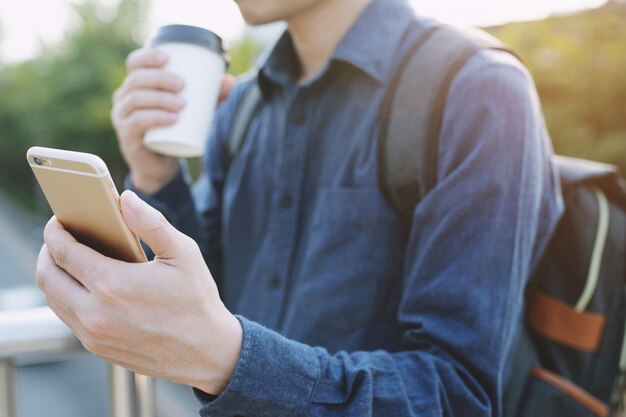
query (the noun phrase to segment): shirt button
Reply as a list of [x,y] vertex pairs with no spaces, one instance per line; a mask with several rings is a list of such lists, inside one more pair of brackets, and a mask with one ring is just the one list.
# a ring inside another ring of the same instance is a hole
[[279,288],[281,284],[281,280],[278,276],[274,276],[268,281],[267,285],[270,290],[275,290]]
[[281,197],[280,202],[281,207],[286,208],[288,208],[292,206],[293,204],[293,197],[288,192]]

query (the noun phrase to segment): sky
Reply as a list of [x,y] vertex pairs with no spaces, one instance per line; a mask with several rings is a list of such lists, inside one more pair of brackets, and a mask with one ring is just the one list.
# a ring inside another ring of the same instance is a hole
[[[6,62],[16,62],[35,57],[40,50],[41,43],[54,44],[62,39],[64,31],[76,24],[70,5],[82,0],[0,0],[0,57]],[[597,7],[607,0],[411,0],[419,14],[432,16],[444,21],[464,25],[491,25],[514,21],[536,19],[557,13],[564,13],[586,8]],[[183,23],[205,27],[214,31],[230,42],[234,41],[243,34],[244,24],[233,0],[152,0],[153,7],[148,20],[148,26],[151,31],[161,25],[171,23]],[[258,30],[256,33],[270,37],[278,30],[274,27]],[[119,0],[99,0],[105,7],[114,8]]]

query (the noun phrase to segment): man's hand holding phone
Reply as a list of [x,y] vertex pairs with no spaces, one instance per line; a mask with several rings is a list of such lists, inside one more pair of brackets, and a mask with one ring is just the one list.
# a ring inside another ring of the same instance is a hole
[[[37,284],[45,294],[48,305],[76,334],[88,350],[103,358],[137,372],[193,386],[213,394],[221,392],[228,382],[238,359],[241,347],[242,331],[240,323],[223,305],[212,277],[195,242],[171,226],[162,215],[131,192],[125,192],[119,199],[123,220],[131,231],[144,240],[157,256],[152,262],[132,263],[116,260],[78,242],[54,216],[47,224],[37,266]],[[169,58],[162,52],[152,49],[140,49],[130,54],[127,60],[129,74],[113,95],[112,119],[122,153],[130,168],[134,186],[140,191],[148,194],[156,192],[176,175],[179,165],[177,158],[161,155],[147,149],[143,142],[144,135],[151,128],[174,124],[185,103],[179,93],[186,87],[182,79],[163,69]],[[91,162],[84,168],[90,172],[93,158],[77,157],[55,151],[51,154],[57,162],[78,160]],[[42,179],[51,197],[58,197],[58,177],[51,178],[47,170]],[[234,77],[225,76],[221,85],[220,101],[226,98],[234,85]],[[68,203],[64,197],[53,205],[65,215]],[[95,180],[92,185],[104,200],[106,187]],[[75,182],[86,175],[78,171],[82,176],[71,176]],[[42,148],[37,152],[51,152]]]
[[127,225],[150,246],[157,256],[153,261],[146,263],[127,263],[107,257],[76,241],[54,217],[47,224],[37,266],[37,284],[45,294],[48,305],[76,334],[87,349],[96,355],[137,372],[151,376],[164,378],[199,388],[208,393],[217,394],[223,390],[229,381],[240,353],[242,338],[241,324],[225,307],[220,299],[216,286],[195,242],[175,229],[160,213],[137,197],[134,193],[126,191],[121,197],[122,214]]

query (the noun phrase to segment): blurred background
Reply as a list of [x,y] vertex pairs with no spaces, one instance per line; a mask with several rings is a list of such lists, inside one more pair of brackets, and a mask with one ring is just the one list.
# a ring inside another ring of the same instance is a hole
[[[193,24],[214,30],[224,38],[231,57],[230,73],[240,74],[246,71],[283,30],[282,24],[253,28],[245,27],[233,0],[19,0],[0,0],[0,312],[41,305],[43,299],[33,287],[35,259],[40,246],[43,224],[50,214],[25,160],[25,151],[33,144],[95,153],[104,158],[120,190],[127,169],[119,153],[109,116],[112,92],[126,76],[124,61],[128,53],[143,44],[158,26],[169,23]],[[463,25],[473,25],[485,28],[517,51],[535,78],[549,129],[557,153],[614,163],[626,173],[626,0],[413,0],[418,13]],[[18,378],[20,417],[41,416],[106,416],[105,367],[99,360],[83,355],[69,360],[21,366]],[[186,388],[161,384],[160,416],[195,415],[195,402]],[[197,169],[197,160],[190,164]]]

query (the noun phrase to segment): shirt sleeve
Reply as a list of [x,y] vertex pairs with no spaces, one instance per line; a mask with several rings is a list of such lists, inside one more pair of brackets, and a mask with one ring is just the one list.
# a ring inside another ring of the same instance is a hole
[[216,417],[243,415],[250,417],[292,416],[396,416],[499,416],[505,369],[511,345],[521,324],[524,287],[532,265],[561,213],[558,182],[549,162],[551,152],[539,104],[531,78],[523,68],[499,53],[481,52],[470,59],[454,80],[449,93],[440,140],[437,186],[416,207],[407,246],[403,295],[398,310],[398,319],[404,329],[400,351],[342,352],[331,354],[323,348],[303,345],[239,316],[244,332],[241,355],[228,387],[217,397],[197,395],[202,402],[201,415]]

